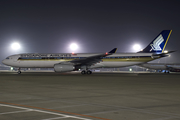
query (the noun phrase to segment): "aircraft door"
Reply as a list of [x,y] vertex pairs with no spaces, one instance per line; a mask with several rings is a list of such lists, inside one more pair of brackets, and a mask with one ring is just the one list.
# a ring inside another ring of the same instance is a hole
[[17,62],[18,61],[14,58],[13,57],[13,62]]
[[13,60],[13,62],[18,62],[19,64],[20,60],[19,62],[18,57],[14,57]]

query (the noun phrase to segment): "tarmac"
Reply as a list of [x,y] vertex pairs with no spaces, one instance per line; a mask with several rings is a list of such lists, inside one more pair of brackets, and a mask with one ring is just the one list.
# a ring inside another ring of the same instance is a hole
[[39,72],[24,72],[20,75],[13,72],[0,72],[0,120],[180,120],[180,74],[170,73],[172,74],[154,73],[129,73],[131,74],[123,73],[94,73],[91,75],[81,75],[79,72],[67,73]]

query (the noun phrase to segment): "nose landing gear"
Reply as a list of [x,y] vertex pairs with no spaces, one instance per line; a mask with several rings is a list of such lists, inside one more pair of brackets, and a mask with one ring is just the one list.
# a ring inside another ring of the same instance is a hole
[[18,72],[16,73],[21,74],[21,72],[20,68],[18,68]]

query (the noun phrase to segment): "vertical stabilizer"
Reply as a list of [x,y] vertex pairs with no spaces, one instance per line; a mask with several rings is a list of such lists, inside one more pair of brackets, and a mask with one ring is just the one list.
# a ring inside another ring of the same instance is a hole
[[163,30],[149,45],[141,51],[139,52],[142,53],[163,53],[165,49],[166,45],[171,34],[172,30]]

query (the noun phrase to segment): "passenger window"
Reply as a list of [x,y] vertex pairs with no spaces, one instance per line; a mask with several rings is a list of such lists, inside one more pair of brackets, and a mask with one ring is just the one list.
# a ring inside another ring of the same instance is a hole
[[9,59],[9,57],[5,58],[8,59]]

